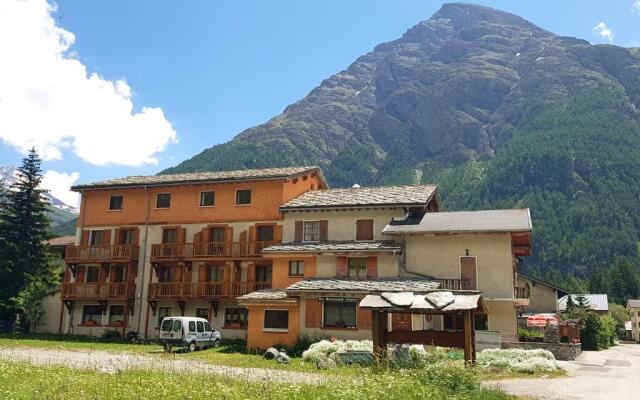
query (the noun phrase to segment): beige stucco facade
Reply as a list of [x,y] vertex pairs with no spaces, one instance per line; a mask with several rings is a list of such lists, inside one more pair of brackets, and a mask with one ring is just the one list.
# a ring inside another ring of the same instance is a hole
[[632,339],[636,341],[636,342],[640,342],[640,308],[636,307],[630,307],[629,310],[630,316],[630,320],[632,324]]
[[517,281],[517,286],[529,288],[529,305],[523,306],[521,311],[527,313],[558,313],[558,298],[559,298],[557,289],[540,282],[528,278],[518,274]]

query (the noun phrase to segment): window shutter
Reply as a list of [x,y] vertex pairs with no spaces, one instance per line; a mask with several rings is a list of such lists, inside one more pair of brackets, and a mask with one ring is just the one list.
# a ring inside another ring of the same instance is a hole
[[367,257],[367,277],[370,278],[376,278],[377,276],[377,257],[375,256],[369,256],[371,257]]
[[86,267],[84,266],[77,266],[76,269],[76,281],[77,283],[81,283],[85,282],[85,273]]
[[223,271],[223,282],[230,282],[230,267],[228,263],[227,262],[224,266]]
[[283,230],[283,229],[282,225],[275,225],[274,227],[273,238],[274,242],[282,242]]
[[357,328],[359,329],[366,328],[370,328],[372,324],[372,314],[371,310],[365,309],[363,309],[359,307],[357,307]]
[[328,240],[328,221],[326,220],[321,220],[320,223],[320,241],[324,241],[323,242]]
[[196,243],[203,242],[203,232],[201,231],[196,233],[195,233],[193,238],[193,242]]
[[303,241],[303,221],[296,221],[295,224],[295,235],[294,239],[296,242],[300,242]]
[[322,319],[322,303],[314,299],[305,299],[305,326],[309,328],[320,328],[322,324],[321,317]]
[[247,240],[247,231],[245,230],[240,233],[239,238],[240,242],[246,242]]
[[345,256],[339,256],[337,257],[336,258],[336,275],[339,277],[345,277],[348,275],[347,264],[347,257]]
[[88,245],[90,232],[89,230],[83,230],[82,232],[81,245]]
[[180,266],[176,267],[173,267],[176,269],[175,278],[175,282],[182,282],[183,276],[183,271],[184,267]]
[[204,227],[200,232],[200,241],[203,242],[209,242],[210,240],[209,235],[210,237],[210,231],[208,227]]
[[116,228],[115,231],[114,244],[124,244],[123,229],[119,228]]
[[192,280],[192,267],[185,265],[184,267],[184,271],[183,282],[191,282]]
[[140,228],[138,227],[133,230],[133,244],[139,244],[140,238]]
[[182,227],[180,227],[179,229],[178,227],[177,238],[177,243],[185,243],[186,229]]
[[356,223],[356,240],[373,240],[373,220],[358,220]]
[[255,282],[256,278],[256,271],[255,264],[253,263],[249,263],[247,269],[247,281],[250,282]]
[[103,232],[102,245],[110,245],[111,243],[111,229],[104,229]]
[[208,266],[204,265],[200,265],[198,271],[198,281],[201,282],[206,282],[207,278],[207,270]]
[[255,242],[256,240],[256,227],[254,226],[250,226],[249,229],[249,241],[251,242]]
[[99,272],[99,276],[98,281],[99,283],[103,283],[106,282],[107,277],[109,269],[109,265],[107,264],[101,264]]
[[225,242],[232,242],[233,240],[233,227],[226,227],[225,230]]

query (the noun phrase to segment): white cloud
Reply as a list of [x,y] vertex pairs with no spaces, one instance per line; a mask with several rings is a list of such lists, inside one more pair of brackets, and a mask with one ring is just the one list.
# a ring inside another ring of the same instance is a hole
[[593,28],[596,33],[602,37],[609,40],[611,42],[613,42],[614,37],[614,33],[613,32],[606,24],[606,23],[601,21]]
[[108,80],[95,73],[88,73],[86,67],[74,57],[70,48],[75,40],[74,34],[58,26],[52,14],[57,10],[45,0],[0,0],[0,139],[24,152],[34,145],[45,160],[62,159],[62,149],[68,149],[84,160],[95,165],[115,164],[132,166],[157,163],[157,154],[165,149],[167,144],[177,142],[176,132],[165,117],[162,108],[143,106],[139,112],[133,112],[132,91],[125,80]]
[[640,0],[634,0],[631,7],[632,11],[634,11],[640,13]]
[[47,170],[43,175],[43,179],[41,184],[42,188],[48,190],[50,194],[67,204],[71,206],[78,207],[79,205],[79,193],[73,192],[69,189],[73,184],[79,180],[79,172],[73,172],[69,174],[62,172],[58,172],[54,170]]

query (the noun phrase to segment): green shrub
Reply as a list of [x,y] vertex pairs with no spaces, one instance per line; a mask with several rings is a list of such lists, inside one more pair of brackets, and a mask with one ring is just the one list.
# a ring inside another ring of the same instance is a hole
[[543,341],[543,335],[541,332],[534,330],[530,330],[526,328],[520,327],[519,326],[518,331],[519,341],[530,342]]
[[532,350],[514,349],[487,349],[478,353],[477,364],[481,367],[486,369],[493,368],[514,372],[523,373],[550,372],[557,371],[557,366],[553,354],[547,350],[541,349]]
[[581,341],[583,350],[596,350],[605,349],[615,345],[616,331],[616,321],[609,315],[600,316],[592,312],[587,312],[584,317],[583,322],[584,325],[580,332]]

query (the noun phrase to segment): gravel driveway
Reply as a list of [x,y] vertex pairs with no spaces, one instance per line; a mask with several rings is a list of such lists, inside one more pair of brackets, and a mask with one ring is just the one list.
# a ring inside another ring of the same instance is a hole
[[0,359],[29,362],[33,364],[44,365],[61,365],[81,369],[91,369],[106,373],[114,373],[120,370],[131,368],[157,370],[169,372],[193,372],[214,374],[236,379],[247,379],[253,381],[267,381],[318,384],[328,381],[328,377],[321,374],[305,373],[271,369],[230,367],[193,360],[173,359],[146,356],[129,353],[115,353],[92,350],[69,350],[47,349],[24,347],[8,347],[0,349]]
[[491,382],[486,385],[498,388],[515,395],[526,396],[542,399],[580,400],[585,399],[591,400],[612,399],[618,400],[635,399],[640,399],[640,344],[622,344],[610,349],[598,352],[583,352],[577,361],[563,363],[563,367],[568,371],[568,377],[549,379],[519,379]]

